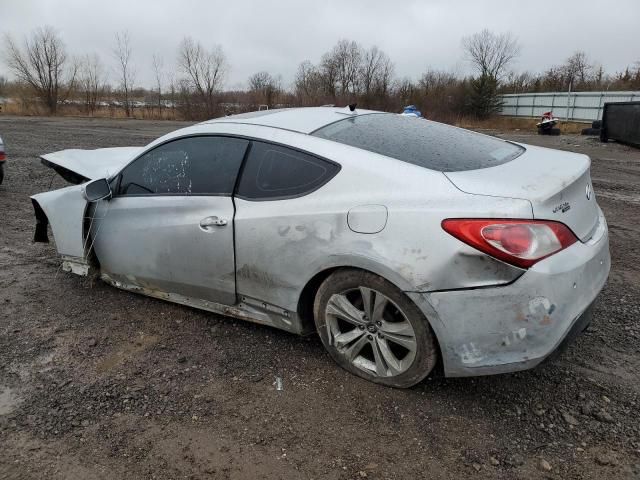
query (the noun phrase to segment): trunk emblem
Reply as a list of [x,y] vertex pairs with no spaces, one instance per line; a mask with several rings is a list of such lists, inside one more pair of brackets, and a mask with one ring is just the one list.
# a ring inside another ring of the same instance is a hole
[[587,183],[585,191],[587,200],[590,200],[592,196],[592,187],[590,183]]

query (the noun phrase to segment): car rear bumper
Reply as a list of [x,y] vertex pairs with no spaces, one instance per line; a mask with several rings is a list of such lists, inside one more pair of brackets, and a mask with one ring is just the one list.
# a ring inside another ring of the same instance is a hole
[[431,322],[439,341],[446,376],[466,376],[496,374],[528,369],[537,365],[559,348],[565,345],[582,332],[590,320],[592,304],[606,282],[610,268],[609,242],[605,218],[600,212],[600,225],[591,239],[584,243],[579,242],[533,266],[514,282],[506,286],[425,293],[409,293]]

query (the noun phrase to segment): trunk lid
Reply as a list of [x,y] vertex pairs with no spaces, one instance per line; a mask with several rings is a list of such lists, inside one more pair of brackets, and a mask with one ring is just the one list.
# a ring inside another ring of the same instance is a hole
[[69,182],[76,184],[99,178],[108,178],[116,173],[143,151],[144,147],[116,147],[91,150],[73,149],[65,150],[47,154],[40,157],[43,164],[53,169]]
[[444,173],[455,186],[466,193],[528,200],[531,204],[534,219],[556,220],[565,224],[584,242],[591,237],[597,226],[598,218],[598,208],[590,179],[590,158],[585,155],[527,145],[521,145],[527,150],[522,155],[507,163],[498,166],[477,170]]

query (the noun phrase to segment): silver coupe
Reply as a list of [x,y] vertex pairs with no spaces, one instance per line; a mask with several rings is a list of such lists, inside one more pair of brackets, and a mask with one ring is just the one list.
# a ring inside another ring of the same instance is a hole
[[143,147],[60,151],[42,156],[42,161],[74,185],[32,196],[36,217],[36,241],[47,241],[49,224],[65,270],[85,276],[93,271],[112,286],[170,301],[287,330],[301,335],[317,332],[331,357],[343,368],[368,380],[395,387],[408,387],[422,380],[439,362],[446,376],[480,375],[521,370],[536,366],[577,336],[590,322],[593,302],[605,283],[610,267],[607,224],[592,189],[588,156],[519,144],[418,118],[352,108],[320,107],[261,111],[215,119],[170,133]]

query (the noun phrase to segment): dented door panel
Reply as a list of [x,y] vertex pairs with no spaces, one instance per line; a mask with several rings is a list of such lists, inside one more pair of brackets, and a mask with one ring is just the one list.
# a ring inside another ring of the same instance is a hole
[[[352,230],[348,223],[348,208],[344,208],[344,198],[327,195],[321,203],[312,194],[298,199],[259,202],[236,199],[236,235],[237,287],[239,295],[258,299],[295,313],[302,289],[317,273],[336,267],[351,267],[364,269],[384,277],[403,290],[423,292],[451,288],[485,286],[512,282],[522,274],[522,270],[489,257],[460,242],[452,242],[440,226],[442,211],[451,211],[452,216],[462,212],[467,216],[478,216],[480,210],[489,204],[504,216],[527,218],[531,214],[528,202],[506,201],[502,199],[489,199],[480,205],[469,206],[464,194],[452,189],[453,196],[446,199],[430,198],[429,203],[433,210],[413,207],[412,202],[397,198],[388,202],[388,218],[385,228],[376,233],[359,233]],[[360,205],[359,199],[354,195],[354,206]]]
[[[94,248],[103,272],[126,283],[154,290],[231,305],[235,304],[235,283],[233,237],[233,217],[234,211],[232,199],[226,196],[134,196],[113,198],[99,215],[92,230]],[[203,220],[214,216],[228,223],[222,225],[201,226]]]

